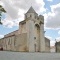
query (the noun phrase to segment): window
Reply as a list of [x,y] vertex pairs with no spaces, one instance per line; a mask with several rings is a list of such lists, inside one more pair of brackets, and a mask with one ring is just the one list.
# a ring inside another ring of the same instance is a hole
[[36,20],[36,15],[35,18]]
[[29,16],[32,17],[32,15]]
[[36,39],[36,37],[33,38]]
[[36,19],[39,20],[39,18]]
[[16,44],[16,40],[14,40],[14,47]]
[[27,15],[24,16],[27,18]]
[[34,22],[35,24],[35,21]]
[[10,39],[9,37],[8,44],[9,46],[10,44]]
[[12,42],[11,38],[9,38],[8,45],[12,44]]

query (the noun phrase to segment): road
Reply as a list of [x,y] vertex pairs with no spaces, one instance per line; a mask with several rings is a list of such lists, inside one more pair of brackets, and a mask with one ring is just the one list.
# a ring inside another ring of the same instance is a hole
[[0,51],[0,60],[60,60],[60,53],[27,53],[23,52],[25,53],[21,52],[10,52],[4,51]]

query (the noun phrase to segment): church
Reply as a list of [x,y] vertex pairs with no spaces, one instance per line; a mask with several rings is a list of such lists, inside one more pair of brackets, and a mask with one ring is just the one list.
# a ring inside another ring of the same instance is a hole
[[30,7],[30,9],[25,13],[25,17],[23,21],[19,22],[19,29],[10,33],[5,35],[4,38],[0,39],[0,47],[4,48],[3,49],[3,50],[8,51],[14,51],[27,52],[50,52],[50,40],[48,38],[44,37],[44,16],[40,15],[37,14],[33,8],[34,7]]

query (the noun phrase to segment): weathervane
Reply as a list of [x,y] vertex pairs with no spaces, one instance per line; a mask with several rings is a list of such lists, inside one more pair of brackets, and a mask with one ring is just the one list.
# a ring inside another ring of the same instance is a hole
[[2,24],[1,20],[2,14],[2,12],[6,13],[6,12],[2,6],[0,4],[0,24]]

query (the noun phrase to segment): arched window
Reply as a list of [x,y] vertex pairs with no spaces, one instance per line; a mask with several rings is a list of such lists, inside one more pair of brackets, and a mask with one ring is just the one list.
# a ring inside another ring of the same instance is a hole
[[39,20],[39,18],[36,19]]
[[36,20],[36,15],[35,18]]
[[32,15],[29,16],[32,17]]
[[25,18],[27,18],[27,15],[25,15]]

